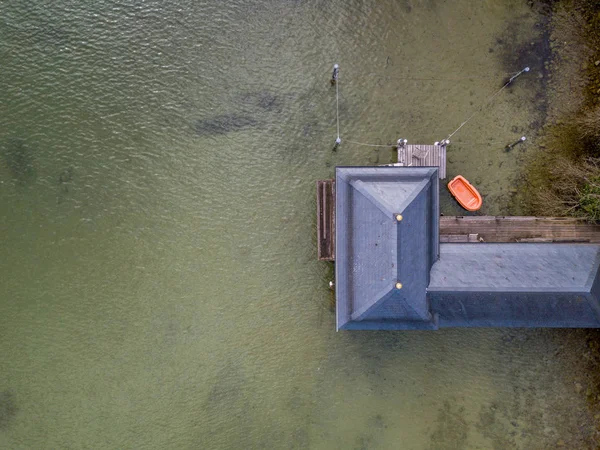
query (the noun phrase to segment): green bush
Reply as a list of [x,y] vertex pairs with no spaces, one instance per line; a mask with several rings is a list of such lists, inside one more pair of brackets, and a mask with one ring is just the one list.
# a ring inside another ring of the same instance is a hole
[[586,183],[585,183],[581,191],[581,195],[579,201],[579,206],[584,217],[592,221],[600,221],[600,176],[597,176]]

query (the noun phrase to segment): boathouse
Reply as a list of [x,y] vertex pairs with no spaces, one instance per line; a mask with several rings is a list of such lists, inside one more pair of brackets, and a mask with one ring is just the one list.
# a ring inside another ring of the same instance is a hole
[[378,166],[374,167],[336,167],[335,187],[330,203],[334,202],[335,260],[337,329],[436,329],[440,327],[600,327],[600,245],[577,243],[440,243],[439,180],[437,167]]

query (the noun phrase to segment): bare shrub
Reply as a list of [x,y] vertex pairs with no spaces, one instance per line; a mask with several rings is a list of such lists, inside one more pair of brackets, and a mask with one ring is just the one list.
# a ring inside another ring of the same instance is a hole
[[582,115],[576,118],[576,124],[579,130],[584,138],[595,139],[596,141],[600,141],[600,107],[596,107],[596,108],[588,110]]
[[580,162],[574,162],[563,156],[559,156],[555,159],[553,167],[550,171],[551,181],[549,189],[539,190],[536,201],[536,207],[542,214],[552,216],[564,216],[569,215],[586,218],[591,221],[600,221],[600,158],[587,158]]

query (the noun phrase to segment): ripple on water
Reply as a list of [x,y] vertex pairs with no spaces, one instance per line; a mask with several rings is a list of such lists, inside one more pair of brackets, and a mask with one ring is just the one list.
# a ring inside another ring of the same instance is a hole
[[[558,375],[566,367],[543,358],[554,351],[551,334],[517,331],[444,330],[437,333],[336,333],[329,283],[333,267],[316,261],[315,180],[333,177],[335,165],[386,164],[395,156],[390,149],[357,146],[348,141],[387,144],[405,136],[411,142],[434,142],[455,129],[499,89],[505,74],[529,65],[534,68],[460,130],[448,152],[448,176],[460,174],[475,182],[485,199],[482,214],[507,214],[508,192],[521,169],[520,156],[536,139],[507,153],[504,146],[541,124],[547,51],[543,17],[524,0],[503,1],[369,0],[109,2],[4,2],[0,27],[3,88],[0,92],[0,173],[3,183],[31,186],[20,194],[0,188],[0,228],[2,232],[0,341],[13,351],[4,358],[0,379],[10,379],[10,390],[0,392],[0,446],[7,447],[100,447],[109,442],[134,442],[144,448],[428,448],[541,448],[557,436],[554,428],[573,434],[579,425],[569,412],[585,404]],[[54,414],[40,419],[39,409],[25,409],[13,392],[43,392],[61,389],[61,395],[39,395],[40,408]],[[328,82],[334,62],[340,63],[339,100],[341,147],[331,151],[337,132],[335,88]],[[445,213],[464,214],[444,187],[440,200]]]

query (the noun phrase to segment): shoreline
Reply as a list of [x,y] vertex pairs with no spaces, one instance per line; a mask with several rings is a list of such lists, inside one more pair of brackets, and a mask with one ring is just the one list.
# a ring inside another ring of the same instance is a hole
[[[598,148],[585,139],[581,131],[581,118],[598,110],[600,102],[600,27],[599,6],[588,0],[578,3],[567,0],[555,2],[540,2],[542,6],[548,8],[550,15],[547,24],[551,54],[546,66],[547,74],[546,113],[544,122],[539,132],[539,147],[528,156],[517,194],[512,199],[510,210],[524,210],[533,215],[568,215],[582,217],[574,213],[559,214],[563,193],[555,187],[561,180],[556,168],[568,164],[584,164],[586,158],[598,156]],[[562,361],[564,367],[570,369],[562,374],[566,383],[572,384],[575,394],[585,396],[588,411],[573,411],[581,425],[578,440],[574,442],[556,441],[557,448],[596,448],[600,442],[600,329],[581,329],[552,333],[557,346],[554,356]],[[543,191],[558,191],[555,197],[542,196]],[[554,209],[543,201],[557,202]]]

